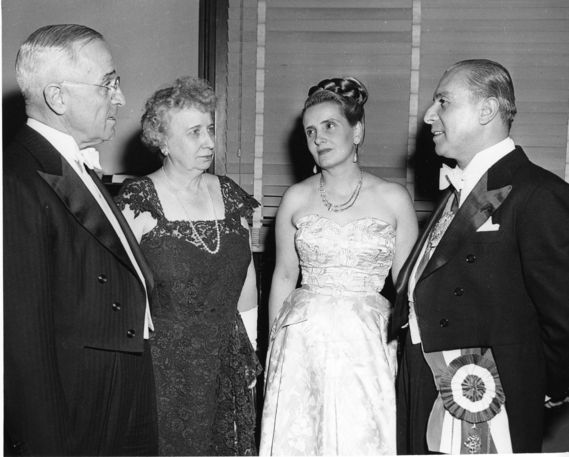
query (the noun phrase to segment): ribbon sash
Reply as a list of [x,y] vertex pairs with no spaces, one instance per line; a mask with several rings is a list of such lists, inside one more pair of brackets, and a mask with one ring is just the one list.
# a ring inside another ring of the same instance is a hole
[[507,414],[505,406],[505,398],[491,348],[470,348],[461,350],[424,353],[425,358],[433,374],[438,393],[430,415],[427,427],[427,443],[430,451],[452,454],[512,453],[512,449]]

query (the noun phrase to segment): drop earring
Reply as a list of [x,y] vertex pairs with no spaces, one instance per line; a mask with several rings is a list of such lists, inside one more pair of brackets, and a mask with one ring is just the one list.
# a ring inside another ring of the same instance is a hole
[[314,164],[313,169],[313,174],[317,174],[318,172],[317,166],[318,165]]
[[353,157],[353,162],[356,163],[358,162],[358,151],[359,145],[357,144],[355,144],[355,149]]

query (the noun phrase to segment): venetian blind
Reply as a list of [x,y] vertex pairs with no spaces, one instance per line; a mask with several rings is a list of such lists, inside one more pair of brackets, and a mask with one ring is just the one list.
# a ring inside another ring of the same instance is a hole
[[255,86],[256,70],[255,66],[257,49],[257,0],[229,0],[228,21],[227,95],[226,144],[224,163],[225,170],[220,170],[221,174],[226,174],[242,186],[248,193],[253,194],[255,123]]

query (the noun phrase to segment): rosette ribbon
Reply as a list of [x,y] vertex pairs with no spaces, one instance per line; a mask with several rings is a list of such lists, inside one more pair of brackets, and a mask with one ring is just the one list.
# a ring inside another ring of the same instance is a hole
[[512,449],[507,414],[505,406],[505,396],[491,348],[469,348],[469,349],[424,353],[425,358],[433,374],[438,393],[429,418],[427,429],[427,443],[430,451],[452,454],[479,453],[512,453]]

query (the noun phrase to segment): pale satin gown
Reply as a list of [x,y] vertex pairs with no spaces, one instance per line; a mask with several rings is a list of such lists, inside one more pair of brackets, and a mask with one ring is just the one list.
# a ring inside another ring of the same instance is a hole
[[377,218],[365,217],[341,226],[320,215],[311,214],[298,219],[295,240],[302,273],[302,286],[291,293],[284,303],[271,331],[265,379],[265,400],[263,412],[260,451],[260,455],[375,455],[396,453],[395,418],[396,343],[387,343],[387,323],[391,305],[380,293],[390,269],[394,253],[395,231],[391,225]]

